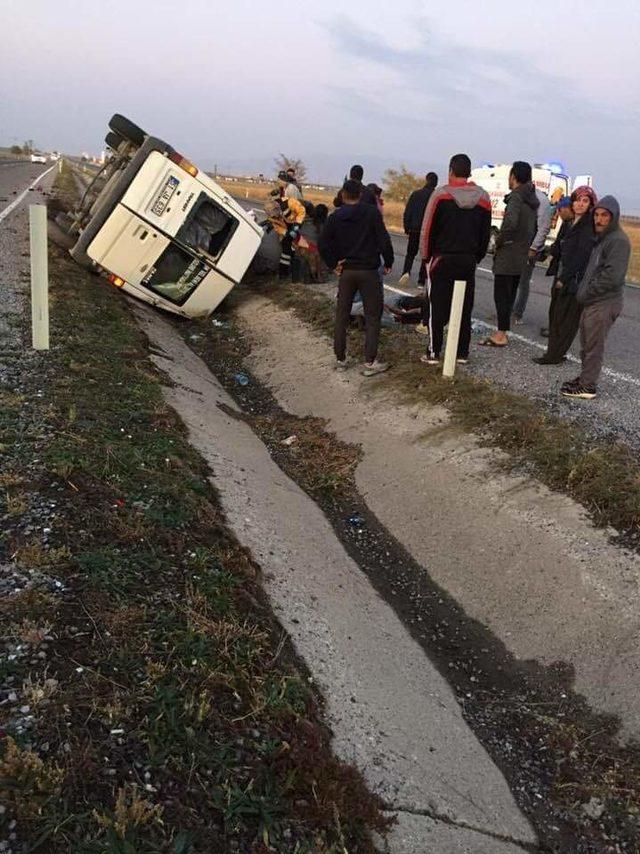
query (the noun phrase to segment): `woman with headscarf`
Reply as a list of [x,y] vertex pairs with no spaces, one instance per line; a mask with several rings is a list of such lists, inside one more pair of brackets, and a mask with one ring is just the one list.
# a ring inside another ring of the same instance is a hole
[[595,241],[595,233],[593,223],[593,211],[598,199],[593,189],[587,186],[580,186],[571,193],[571,204],[574,216],[573,221],[560,246],[557,277],[552,290],[552,304],[550,308],[550,320],[547,350],[543,355],[534,359],[537,364],[557,365],[565,361],[566,355],[578,331],[582,306],[576,299],[578,288],[586,269]]

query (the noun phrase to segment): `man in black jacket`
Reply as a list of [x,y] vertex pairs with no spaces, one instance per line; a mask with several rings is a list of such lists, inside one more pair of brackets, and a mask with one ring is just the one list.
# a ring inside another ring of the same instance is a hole
[[367,377],[388,369],[389,365],[376,360],[383,303],[383,288],[378,272],[382,255],[386,274],[393,267],[394,255],[390,238],[378,208],[361,200],[361,184],[356,180],[347,180],[342,188],[342,205],[328,219],[319,239],[319,250],[322,258],[330,269],[335,269],[339,276],[334,337],[334,348],[337,369],[344,370],[349,366],[346,356],[347,331],[354,297],[358,290],[362,296],[365,322],[365,362],[362,373]]
[[465,363],[468,359],[471,334],[471,315],[473,309],[476,267],[486,253],[490,237],[491,219],[491,201],[486,191],[469,180],[472,163],[466,154],[456,154],[450,161],[448,183],[436,189],[429,200],[425,213],[421,241],[422,257],[428,265],[428,297],[431,308],[429,323],[430,342],[428,351],[420,360],[432,365],[439,364],[444,328],[449,321],[455,280],[465,280],[466,286],[457,353],[458,361]]
[[364,171],[362,165],[356,164],[350,168],[349,177],[347,180],[345,177],[345,183],[339,191],[333,201],[334,208],[340,208],[344,203],[343,199],[344,187],[347,181],[354,181],[358,183],[360,191],[360,199],[363,203],[367,203],[377,207],[376,195],[370,187],[364,185],[363,181]]
[[[410,195],[404,211],[403,220],[405,234],[409,236],[403,272],[398,284],[406,285],[410,282],[411,270],[416,256],[420,249],[420,235],[425,211],[429,200],[438,182],[438,176],[433,171],[426,174],[425,185],[420,189],[413,191]],[[419,269],[418,284],[424,285],[426,280],[425,264],[422,262]]]

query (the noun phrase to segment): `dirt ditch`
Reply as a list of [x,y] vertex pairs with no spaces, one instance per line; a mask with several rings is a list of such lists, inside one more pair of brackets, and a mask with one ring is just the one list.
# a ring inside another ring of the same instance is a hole
[[376,518],[355,487],[354,472],[361,451],[338,440],[319,419],[300,419],[282,410],[268,388],[257,380],[246,367],[251,343],[247,330],[239,324],[231,306],[227,313],[216,315],[215,324],[178,324],[190,346],[206,361],[268,448],[275,462],[320,505],[343,545],[454,689],[465,719],[505,775],[520,807],[530,818],[540,836],[541,850],[549,852],[640,852],[640,751],[637,746],[621,746],[617,739],[618,723],[614,718],[595,714],[572,688],[573,671],[562,662],[545,668],[534,661],[518,661],[483,624],[469,616],[430,576]]

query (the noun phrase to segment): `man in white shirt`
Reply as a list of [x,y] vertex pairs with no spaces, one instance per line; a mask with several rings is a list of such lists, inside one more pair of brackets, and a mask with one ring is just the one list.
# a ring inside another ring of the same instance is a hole
[[535,192],[539,202],[539,206],[537,210],[537,230],[530,247],[527,259],[519,281],[518,290],[513,310],[513,321],[515,325],[520,325],[527,305],[530,288],[530,283],[535,264],[540,252],[544,249],[546,240],[551,227],[553,208],[547,195],[536,187]]

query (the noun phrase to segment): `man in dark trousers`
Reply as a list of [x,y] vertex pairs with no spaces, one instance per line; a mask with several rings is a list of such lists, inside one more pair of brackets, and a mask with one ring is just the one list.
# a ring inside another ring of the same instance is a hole
[[494,282],[494,299],[499,329],[493,334],[478,343],[495,348],[501,348],[507,346],[514,304],[522,271],[527,261],[531,244],[537,229],[537,212],[540,205],[532,179],[532,169],[529,163],[522,161],[514,161],[509,176],[510,193],[506,198],[506,206],[501,227],[496,240],[496,249],[493,262]]
[[394,260],[392,244],[381,215],[376,206],[363,201],[361,197],[361,183],[356,180],[347,180],[342,189],[342,205],[328,219],[319,239],[319,250],[322,258],[330,269],[335,269],[339,277],[334,338],[334,348],[337,370],[343,370],[350,366],[346,356],[347,331],[354,297],[358,291],[362,295],[365,323],[365,361],[362,372],[366,376],[372,376],[388,369],[388,364],[377,361],[380,321],[383,308],[383,286],[378,272],[382,255],[385,274],[392,268]]
[[594,210],[594,224],[596,235],[596,242],[577,292],[577,299],[583,306],[580,322],[580,336],[582,369],[580,376],[560,387],[563,396],[590,400],[596,397],[598,381],[603,363],[606,338],[614,322],[622,312],[624,287],[630,259],[631,249],[629,238],[620,226],[620,209],[618,201],[612,196],[607,195],[598,201]]
[[471,316],[474,300],[476,266],[486,254],[490,236],[491,222],[491,203],[487,192],[469,180],[471,173],[471,162],[467,154],[457,154],[450,160],[448,183],[436,189],[431,196],[425,212],[421,240],[422,257],[427,264],[427,294],[431,308],[429,320],[429,344],[427,353],[421,357],[421,361],[434,365],[439,363],[444,329],[449,320],[455,280],[464,280],[466,285],[457,355],[459,362],[465,363],[468,359],[471,334]]
[[[408,235],[408,241],[403,272],[399,280],[399,285],[406,285],[410,284],[412,266],[416,256],[420,250],[420,235],[425,212],[428,201],[437,185],[438,179],[436,173],[430,172],[426,175],[425,184],[422,188],[411,192],[404,211],[403,220],[405,234]],[[418,284],[424,285],[426,281],[426,275],[425,264],[421,262],[418,277]]]

